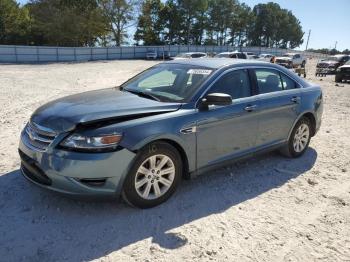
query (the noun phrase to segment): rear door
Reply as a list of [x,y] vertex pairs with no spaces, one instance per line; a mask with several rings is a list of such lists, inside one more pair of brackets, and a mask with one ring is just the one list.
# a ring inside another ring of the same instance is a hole
[[300,87],[297,83],[282,72],[272,69],[261,68],[261,69],[254,69],[259,94],[258,96],[258,119],[259,117],[258,126],[257,147],[265,147],[285,141],[288,137],[289,132],[295,121],[297,119],[300,108],[301,96]]

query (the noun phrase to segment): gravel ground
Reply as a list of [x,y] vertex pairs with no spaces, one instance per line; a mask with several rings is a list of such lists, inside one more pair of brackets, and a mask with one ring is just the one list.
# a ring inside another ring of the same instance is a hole
[[61,196],[41,189],[29,183],[20,175],[17,148],[20,131],[34,109],[50,100],[63,96],[88,90],[114,86],[156,62],[138,61],[115,61],[72,64],[24,65],[0,65],[0,237],[0,260],[7,261],[210,261],[350,261],[350,84],[335,84],[331,75],[321,79],[314,77],[315,59],[308,62],[308,80],[321,84],[325,95],[325,106],[322,129],[312,140],[309,149],[304,156],[298,159],[286,159],[275,153],[257,157],[182,183],[175,195],[165,204],[149,210],[132,209],[123,203],[105,202],[85,202],[67,199]]

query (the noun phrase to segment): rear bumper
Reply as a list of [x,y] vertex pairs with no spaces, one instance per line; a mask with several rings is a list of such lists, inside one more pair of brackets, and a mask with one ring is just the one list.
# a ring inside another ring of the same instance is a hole
[[104,153],[84,153],[72,152],[56,149],[46,150],[49,152],[38,152],[26,146],[21,140],[19,146],[19,152],[21,160],[21,171],[24,177],[33,183],[43,188],[58,192],[69,196],[86,197],[109,197],[118,196],[121,192],[123,181],[136,154],[126,149],[122,149],[116,152]]

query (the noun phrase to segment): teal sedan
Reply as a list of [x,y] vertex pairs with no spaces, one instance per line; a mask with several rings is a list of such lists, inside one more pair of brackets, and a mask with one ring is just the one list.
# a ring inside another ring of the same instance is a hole
[[323,108],[323,100],[321,88],[305,81],[290,71],[280,66],[260,61],[219,58],[177,60],[161,63],[142,72],[118,87],[82,93],[61,98],[43,105],[35,111],[22,132],[19,147],[19,154],[21,158],[21,171],[25,178],[39,186],[71,196],[92,197],[117,197],[121,195],[131,205],[142,208],[154,207],[165,201],[174,193],[181,179],[187,179],[242,158],[270,150],[278,150],[288,157],[299,157],[307,150],[310,140],[317,132],[320,127]]

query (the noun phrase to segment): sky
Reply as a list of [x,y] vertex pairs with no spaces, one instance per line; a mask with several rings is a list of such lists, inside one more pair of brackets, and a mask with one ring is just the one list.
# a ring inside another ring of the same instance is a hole
[[[308,32],[311,30],[311,33],[308,48],[312,48],[316,49],[321,48],[334,48],[335,44],[338,50],[350,49],[350,19],[348,18],[350,15],[350,0],[331,0],[333,1],[325,0],[272,0],[272,2],[278,3],[281,7],[292,11],[295,16],[299,19],[304,32],[305,32],[303,45],[299,47],[303,51],[306,46]],[[255,4],[271,2],[271,0],[240,0],[253,8]],[[28,0],[17,0],[22,4],[28,2]]]

